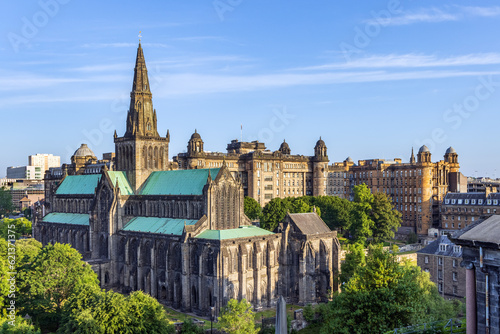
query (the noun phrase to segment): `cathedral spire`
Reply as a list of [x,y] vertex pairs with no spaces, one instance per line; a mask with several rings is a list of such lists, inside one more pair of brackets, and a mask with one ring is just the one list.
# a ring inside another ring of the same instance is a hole
[[146,65],[143,51],[140,41],[137,50],[136,62],[134,72],[134,78],[132,92],[146,92],[151,93],[150,91]]
[[135,137],[139,136],[144,137],[159,137],[157,130],[157,121],[156,112],[153,107],[152,98],[152,94],[150,90],[147,68],[141,43],[139,43],[137,50],[136,61],[134,71],[133,87],[130,95],[131,97],[127,120],[127,128],[125,137]]

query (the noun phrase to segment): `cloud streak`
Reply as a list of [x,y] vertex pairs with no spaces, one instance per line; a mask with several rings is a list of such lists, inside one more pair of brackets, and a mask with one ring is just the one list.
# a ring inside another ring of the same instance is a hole
[[398,26],[409,25],[419,23],[434,23],[456,21],[474,17],[493,17],[500,16],[500,6],[487,7],[471,6],[453,6],[445,10],[434,7],[428,8],[424,8],[416,10],[403,12],[401,15],[384,18],[377,18],[366,20],[365,23],[370,24],[379,24],[383,26]]
[[333,70],[350,69],[373,68],[412,68],[435,67],[446,67],[467,66],[500,64],[500,53],[477,53],[440,58],[434,55],[412,54],[402,54],[374,55],[357,59],[349,62],[339,62],[307,67],[297,68],[297,70]]

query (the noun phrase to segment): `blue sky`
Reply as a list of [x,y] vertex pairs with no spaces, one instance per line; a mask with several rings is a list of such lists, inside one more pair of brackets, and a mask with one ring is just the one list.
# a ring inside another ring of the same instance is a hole
[[294,154],[312,155],[315,142],[321,137],[326,141],[330,161],[341,161],[350,155],[354,160],[376,158],[408,160],[411,150],[425,144],[431,149],[433,161],[441,160],[447,147],[452,146],[457,150],[464,175],[500,176],[498,146],[500,87],[500,5],[495,1],[273,1],[267,0],[107,1],[42,0],[4,2],[0,23],[0,113],[1,117],[0,176],[5,176],[6,166],[27,164],[27,156],[36,153],[59,154],[66,163],[81,143],[87,143],[98,156],[114,150],[113,132],[124,133],[139,31],[148,67],[160,134],[171,133],[170,157],[186,150],[187,142],[196,127],[205,142],[205,150],[224,151],[231,139],[241,139],[240,127],[243,123],[243,140],[259,140],[275,151],[285,137]]

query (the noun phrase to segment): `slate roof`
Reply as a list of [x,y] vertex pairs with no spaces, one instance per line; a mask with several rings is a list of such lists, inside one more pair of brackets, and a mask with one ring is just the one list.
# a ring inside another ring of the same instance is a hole
[[494,215],[489,218],[479,223],[472,225],[461,231],[460,231],[453,235],[454,238],[459,241],[463,241],[482,242],[496,244],[500,245],[500,215]]
[[330,228],[326,224],[317,214],[313,212],[314,213],[308,213],[288,214],[290,218],[300,231],[301,233],[306,234],[314,234],[327,233],[331,232]]
[[182,235],[183,230],[185,225],[194,225],[198,220],[175,219],[171,218],[145,217],[135,217],[127,223],[123,229],[123,231],[127,231],[148,233],[152,233],[174,235]]
[[101,177],[101,174],[94,174],[92,175],[78,175],[66,176],[61,184],[56,191],[56,195],[90,195],[94,194],[96,188]]
[[82,225],[89,226],[89,215],[87,214],[65,213],[61,213],[56,212],[50,213],[45,216],[42,220],[43,222],[58,223],[63,224],[78,225]]
[[[449,240],[449,238],[445,235],[440,235],[436,240],[417,252],[417,253],[422,254],[428,254],[441,256],[458,257],[462,257],[462,249],[460,246],[460,251],[455,252],[455,244]],[[441,243],[447,245],[445,252],[440,249]]]
[[243,238],[248,238],[252,237],[270,235],[274,234],[274,233],[255,226],[242,226],[236,229],[220,230],[206,230],[201,233],[197,236],[195,238],[203,239],[220,240],[234,239]]
[[216,169],[198,169],[184,170],[162,171],[158,171],[151,173],[140,193],[140,195],[202,195],[203,188],[207,182],[208,179],[209,171],[213,180],[216,178],[221,168]]
[[127,172],[121,171],[109,171],[107,172],[114,186],[116,186],[118,180],[118,185],[120,189],[121,194],[124,195],[133,195],[134,193],[125,173]]

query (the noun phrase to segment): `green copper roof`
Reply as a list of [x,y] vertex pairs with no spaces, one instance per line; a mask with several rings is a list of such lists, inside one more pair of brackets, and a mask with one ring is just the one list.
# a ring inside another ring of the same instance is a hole
[[78,194],[83,195],[89,195],[94,194],[96,188],[101,176],[100,174],[94,174],[90,175],[76,175],[68,176],[64,179],[62,183],[58,188],[56,192],[57,195],[74,195]]
[[140,194],[143,195],[202,195],[203,187],[207,183],[209,171],[213,180],[219,174],[220,168],[216,169],[197,169],[185,170],[161,171],[153,172],[147,180]]
[[205,239],[222,240],[253,237],[270,235],[275,233],[260,228],[255,226],[242,226],[238,229],[220,230],[205,230],[195,238]]
[[78,225],[82,225],[89,226],[89,215],[87,214],[64,213],[59,213],[50,213],[45,216],[42,221],[45,222],[65,224]]
[[126,231],[153,233],[165,234],[182,235],[184,224],[188,225],[192,225],[196,224],[197,220],[174,219],[170,218],[146,217],[135,217],[127,223],[123,230]]
[[109,171],[107,172],[114,186],[116,186],[117,181],[122,195],[133,195],[134,193],[125,173],[127,172],[121,171]]

